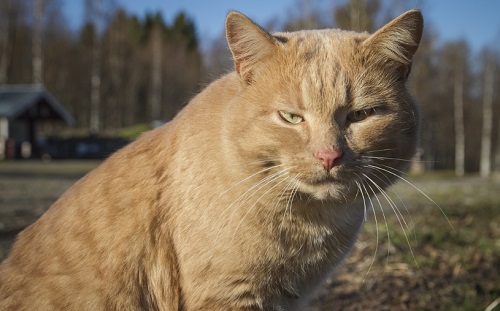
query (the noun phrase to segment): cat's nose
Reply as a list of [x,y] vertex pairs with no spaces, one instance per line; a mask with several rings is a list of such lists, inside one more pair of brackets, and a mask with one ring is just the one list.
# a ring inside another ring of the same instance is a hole
[[331,150],[327,149],[323,149],[325,150],[321,150],[317,151],[315,155],[317,159],[321,161],[322,164],[326,171],[330,171],[336,164],[337,160],[342,156],[342,152],[340,150],[336,149]]

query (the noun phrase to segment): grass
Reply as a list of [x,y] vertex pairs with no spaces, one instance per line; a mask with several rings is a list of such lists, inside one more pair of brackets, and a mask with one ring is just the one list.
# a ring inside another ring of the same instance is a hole
[[30,160],[22,160],[20,161],[0,161],[0,174],[3,176],[25,176],[29,179],[33,177],[46,177],[75,178],[79,178],[97,166],[101,162],[97,160],[74,160],[52,161],[43,162]]
[[[380,198],[385,216],[385,221],[379,206],[374,202],[378,224],[374,220],[374,215],[370,213],[355,249],[335,279],[328,280],[320,295],[309,310],[466,310],[484,310],[500,296],[500,179],[482,179],[473,175],[458,179],[448,174],[431,174],[409,178],[411,182],[437,202],[437,206],[408,184],[401,182],[388,192],[400,209],[408,225],[404,231],[396,216],[383,197]],[[0,260],[4,258],[17,232],[34,221],[65,191],[78,179],[100,162],[94,161],[55,161],[46,163],[33,161],[0,162]],[[500,311],[500,305],[493,310]]]
[[[472,176],[460,179],[436,173],[409,179],[436,202],[438,207],[409,185],[400,183],[389,193],[400,209],[409,227],[399,221],[393,212],[384,207],[385,222],[380,207],[375,206],[378,224],[375,223],[373,215],[365,225],[358,244],[345,267],[336,280],[332,280],[320,299],[320,303],[314,310],[484,310],[500,296],[500,181],[496,179],[482,179]],[[377,231],[379,235],[378,248],[376,241]],[[499,306],[492,310],[500,310]]]
[[138,124],[136,125],[118,130],[118,136],[125,139],[129,140],[133,140],[140,136],[143,133],[151,129],[151,125],[149,124]]

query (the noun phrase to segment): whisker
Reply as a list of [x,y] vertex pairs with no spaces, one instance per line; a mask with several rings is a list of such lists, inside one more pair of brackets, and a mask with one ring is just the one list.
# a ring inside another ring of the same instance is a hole
[[[408,230],[412,233],[414,240],[416,246],[417,244],[417,238],[413,218],[408,208],[402,199],[397,192],[391,189],[391,193],[392,193],[397,197],[399,201],[403,206],[406,212],[406,213],[410,219],[409,226],[407,226]],[[374,177],[375,177],[383,183],[384,183],[386,187],[389,187],[392,183],[389,179],[385,174],[381,175],[386,178],[386,181],[382,180],[382,178],[374,173]],[[403,214],[402,216],[400,212],[401,217],[403,217]]]
[[403,181],[415,189],[436,206],[445,218],[452,229],[452,230],[456,231],[455,230],[452,224],[442,208],[431,198],[426,194],[419,188],[412,183],[406,179],[386,169],[385,169],[371,165],[367,165],[367,167],[369,167],[383,171],[388,173],[394,176]]
[[[253,204],[247,211],[238,224],[235,229],[233,233],[233,237],[234,237],[238,229],[246,218],[248,214],[249,214],[262,198],[282,183],[288,179],[285,177],[279,182],[263,193]],[[282,174],[271,180],[266,183],[265,185],[267,185],[276,180],[284,175],[288,174],[288,172],[286,171]]]
[[358,193],[357,191],[355,199],[357,198],[357,194],[360,192],[362,197],[364,209],[364,222],[367,222],[367,217],[368,219],[367,212],[367,202],[366,200],[359,182],[357,181],[355,181],[355,185],[356,184],[358,188]]
[[384,197],[393,211],[400,225],[410,250],[410,252],[415,263],[418,269],[419,268],[420,269],[412,248],[411,244],[409,241],[408,236],[404,227],[403,224],[409,229],[408,225],[405,220],[403,216],[399,211],[399,210],[392,199],[391,199],[383,189],[383,188],[378,185],[375,181],[365,174],[363,174],[380,192]]
[[423,161],[410,159],[406,159],[389,157],[370,156],[369,156],[364,155],[361,157],[365,158],[381,160],[397,161],[410,162],[417,162],[421,163],[430,162],[432,161]]
[[[228,208],[231,208],[235,203],[239,201],[241,202],[240,203],[233,211],[233,213],[229,216],[231,217],[239,208],[259,191],[270,183],[282,176],[288,173],[288,169],[285,169],[264,178],[241,194],[238,198],[231,203]],[[249,196],[242,201],[240,201],[240,200],[252,190],[254,190]]]
[[[406,227],[409,231],[411,230],[404,217],[397,206],[397,205],[387,193],[387,191],[383,190],[383,188],[378,186],[378,183],[376,187],[380,190],[381,194],[385,197],[389,204],[391,204],[391,208],[393,205],[396,209],[395,211],[393,207],[393,210],[398,218],[399,221],[399,219],[398,215],[401,217]],[[391,186],[391,182],[389,180],[387,181],[382,180],[380,176],[379,176],[375,174],[373,176],[375,177],[387,186]],[[365,177],[369,179],[368,175]],[[409,215],[409,213],[408,209],[406,209],[408,213]],[[387,178],[387,176],[383,175],[383,176]],[[406,208],[406,207],[403,202],[404,207]],[[402,202],[401,198],[400,201]],[[410,217],[411,219],[411,214]]]
[[[391,170],[397,174],[406,175],[404,176],[408,175],[406,171],[403,171],[390,166],[378,163],[377,162],[376,166],[383,167],[387,169]],[[375,166],[375,164],[370,164],[373,165]]]
[[[386,267],[387,267],[390,254],[390,247],[391,243],[390,234],[387,221],[383,207],[380,201],[376,195],[376,193],[372,187],[368,184],[367,186],[369,187],[378,203],[381,212],[384,220],[387,234],[388,242],[387,255],[384,270],[385,272]],[[373,208],[373,213],[375,221],[376,229],[376,247],[373,258],[366,276],[364,277],[366,278],[370,271],[373,265],[378,251],[379,239],[378,221],[376,215],[375,209]],[[362,185],[367,195],[370,200],[372,207],[373,207],[373,202],[364,183],[362,183]]]
[[[291,181],[289,180],[285,187],[283,187],[283,188],[275,198],[273,201],[274,209],[275,210],[279,209],[279,204],[282,202],[284,202],[284,197],[287,192],[290,189],[292,181],[295,179],[293,177]],[[274,218],[275,217],[279,214],[277,213],[272,213],[272,211],[270,208],[269,213],[273,214],[274,217],[270,217],[270,222],[272,226]]]
[[[274,226],[275,222],[277,224],[274,220],[278,217],[280,213],[276,213],[275,211],[280,209],[280,205],[282,202],[286,202],[288,201],[288,197],[287,192],[291,191],[292,185],[293,183],[298,176],[297,174],[295,177],[291,178],[288,177],[281,181],[280,184],[285,181],[287,181],[286,185],[282,188],[272,201],[271,203],[274,207],[274,209],[270,208],[268,211],[271,217],[267,217],[270,227]],[[283,218],[279,225],[277,233],[278,231],[280,233],[283,222]],[[287,214],[286,213],[286,209],[285,212],[283,215]]]
[[285,189],[285,192],[291,191],[287,199],[286,200],[285,209],[280,223],[279,230],[281,233],[284,224],[288,209],[290,206],[290,216],[291,214],[291,210],[290,201],[294,194],[294,191],[296,188],[300,174],[298,174],[293,178],[291,179]]
[[217,203],[219,199],[229,191],[235,187],[255,176],[259,174],[263,173],[272,169],[284,166],[284,164],[280,164],[275,166],[266,168],[256,172],[257,173],[254,173],[245,178],[234,184],[221,193],[215,200],[213,204]]
[[[223,227],[227,225],[227,224],[239,208],[261,189],[280,177],[288,173],[288,169],[284,169],[279,171],[264,178],[255,184],[240,195],[230,204],[225,208],[222,214],[225,214],[229,209],[233,208],[233,210],[226,220],[223,225],[219,230],[218,234],[216,236],[216,240],[221,232]],[[233,207],[238,202],[240,202],[236,208]],[[247,194],[248,196],[244,201],[243,199]],[[248,194],[253,190],[254,190],[249,196]],[[256,190],[253,189],[257,188]]]
[[364,152],[365,153],[372,153],[381,152],[390,151],[394,151],[394,149],[392,148],[388,148],[390,149],[384,149],[372,150]]
[[291,222],[292,214],[292,203],[295,196],[297,192],[298,188],[298,184],[299,176],[301,175],[297,175],[294,179],[294,185],[292,188],[291,193],[287,202],[287,207],[286,205],[285,214],[289,207],[289,215],[290,215],[289,219]]

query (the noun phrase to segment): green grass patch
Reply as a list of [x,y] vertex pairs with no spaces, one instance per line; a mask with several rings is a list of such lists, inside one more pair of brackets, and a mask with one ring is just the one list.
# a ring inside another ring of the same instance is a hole
[[133,140],[135,139],[143,133],[149,130],[151,130],[151,126],[148,124],[138,124],[133,126],[124,128],[118,130],[118,136],[125,139],[129,140]]

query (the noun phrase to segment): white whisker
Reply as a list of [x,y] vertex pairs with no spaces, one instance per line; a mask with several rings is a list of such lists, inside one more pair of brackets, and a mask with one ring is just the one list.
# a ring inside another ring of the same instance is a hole
[[[365,177],[371,180],[370,181],[376,185],[380,192],[386,199],[395,213],[398,220],[399,222],[399,218],[400,216],[403,221],[403,222],[408,230],[411,230],[404,217],[397,206],[397,205],[382,187],[380,187],[372,180],[367,176]],[[378,175],[374,174],[374,178],[375,177],[382,182],[387,186],[391,185],[390,184],[390,180],[389,183],[382,180]],[[383,176],[387,178],[387,176],[383,175]]]
[[[232,215],[245,203],[259,191],[270,183],[282,176],[288,173],[288,170],[285,169],[268,176],[264,178],[249,188],[244,192],[235,200],[230,204],[226,210],[232,207],[236,202],[240,201],[239,205],[235,208],[234,207],[233,211],[229,217],[231,218]],[[253,189],[253,192],[247,196],[244,200],[242,200],[248,193],[252,191]]]
[[272,217],[269,217],[272,226],[274,222],[274,218],[278,216],[280,214],[273,212],[279,209],[280,202],[284,202],[284,197],[288,190],[291,186],[291,184],[294,179],[290,181],[289,179],[287,183],[279,193],[274,199],[272,203],[273,203],[274,209],[269,209],[269,213],[270,213]]
[[[386,165],[378,163],[377,162],[376,166],[382,167],[390,170],[397,174],[403,175],[407,175],[407,172],[405,171],[399,170],[393,167]],[[374,165],[376,164],[372,164],[370,165]]]
[[[285,177],[279,182],[263,193],[252,205],[247,211],[238,224],[235,229],[233,233],[233,237],[234,237],[238,229],[241,225],[247,216],[264,196],[266,195],[282,183],[288,179]],[[284,175],[286,175],[289,173],[286,171],[282,174],[273,179],[265,184],[266,185],[267,185],[276,180]]]
[[[379,238],[379,234],[378,221],[375,210],[374,209],[372,200],[364,183],[361,183],[369,200],[372,207],[373,215],[374,215],[376,230],[376,245],[373,257],[368,270],[363,281],[364,281],[369,274],[372,268],[376,258],[377,252],[378,254]],[[370,185],[368,185],[372,191],[373,194],[377,200],[382,213],[383,217],[385,221],[388,240],[388,241],[390,247],[390,235],[385,215],[381,204]],[[388,254],[386,262],[386,267],[388,262],[389,254],[389,247],[388,250]]]
[[[399,201],[403,206],[406,212],[406,213],[410,219],[409,225],[407,227],[409,231],[413,234],[413,237],[415,241],[415,246],[417,243],[416,231],[415,231],[413,218],[408,208],[402,199],[397,192],[391,189],[391,193],[392,193],[397,197]],[[381,177],[376,174],[374,174],[374,176],[388,187],[392,184],[392,183],[388,177],[384,174],[381,175],[386,178],[386,181],[382,180]],[[403,217],[403,215],[400,216]]]
[[284,164],[279,164],[281,165],[278,165],[266,168],[256,172],[243,179],[236,183],[231,186],[224,191],[215,199],[213,204],[217,203],[219,199],[229,191],[235,187],[255,176],[259,174],[263,173],[272,169],[284,166]]
[[[362,197],[364,209],[364,222],[367,222],[367,217],[368,219],[367,212],[367,202],[363,193],[360,183],[357,181],[355,181],[355,185],[356,184],[358,188],[358,192],[360,192]],[[357,198],[357,194],[356,192],[356,196]]]
[[399,211],[399,210],[394,202],[387,194],[374,180],[367,176],[367,175],[363,174],[380,192],[386,200],[393,211],[400,225],[410,250],[410,252],[412,256],[417,267],[418,268],[420,267],[419,266],[413,251],[412,247],[405,229],[405,226],[406,226],[409,231],[409,229],[408,225],[405,220],[403,216]]
[[[380,160],[398,161],[407,162],[414,162],[414,160],[410,159],[405,159],[389,157],[370,156],[363,155],[362,157],[364,158]],[[421,162],[423,161],[418,161]]]
[[396,177],[411,186],[420,193],[426,198],[434,204],[439,210],[445,218],[452,229],[455,231],[455,230],[449,219],[442,208],[431,198],[426,194],[419,188],[406,179],[386,169],[385,169],[371,165],[365,165],[368,167],[386,172]]
[[[288,173],[288,169],[283,169],[262,179],[244,192],[240,195],[230,204],[225,208],[222,214],[225,214],[229,209],[233,208],[233,210],[227,218],[223,224],[223,225],[219,230],[216,236],[216,240],[218,238],[221,231],[224,226],[226,226],[236,212],[240,207],[259,191],[270,183],[282,176]],[[238,201],[239,203],[235,208],[234,206]],[[253,190],[254,190],[250,195],[249,193]],[[251,175],[254,176],[255,174]]]
[[300,175],[297,175],[294,179],[294,184],[291,190],[291,192],[286,205],[285,212],[289,209],[289,215],[290,215],[289,219],[291,222],[292,214],[292,203],[295,196],[297,192],[298,188],[298,180]]

